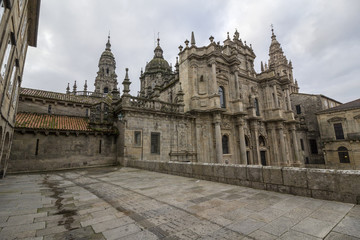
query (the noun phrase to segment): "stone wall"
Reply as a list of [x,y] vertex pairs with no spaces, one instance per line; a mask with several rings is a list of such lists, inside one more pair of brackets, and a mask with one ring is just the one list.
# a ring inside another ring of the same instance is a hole
[[33,101],[26,99],[27,100],[23,100],[19,101],[18,110],[16,111],[21,112],[28,112],[44,114],[48,114],[49,106],[50,104],[51,106],[51,114],[60,115],[74,116],[83,117],[88,117],[90,114],[90,105],[71,104],[59,103],[55,104],[54,101]]
[[[61,169],[82,167],[106,165],[113,165],[117,163],[116,151],[117,151],[116,135],[110,135],[78,134],[78,135],[71,133],[68,135],[64,133],[57,135],[53,133],[46,135],[43,133],[23,133],[15,131],[14,133],[13,144],[10,155],[9,162],[9,172],[34,171],[54,170]],[[100,142],[101,144],[101,152],[100,149]]]
[[315,198],[360,204],[360,171],[346,170],[312,169],[283,167],[277,167],[253,165],[229,165],[219,164],[197,163],[169,162],[132,160],[127,162],[126,166],[164,173],[196,178],[206,180],[220,182],[265,190]]

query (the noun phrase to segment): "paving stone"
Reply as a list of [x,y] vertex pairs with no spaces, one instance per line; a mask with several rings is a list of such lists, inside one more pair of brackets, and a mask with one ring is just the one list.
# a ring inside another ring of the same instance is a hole
[[[59,239],[165,239],[277,239],[322,239],[358,239],[358,229],[360,218],[360,208],[352,204],[340,203],[259,190],[236,186],[128,168],[95,168],[89,169],[49,173],[45,175],[21,175],[11,176],[0,183],[0,224],[11,222],[20,226],[7,226],[0,230],[0,239],[28,238]],[[43,183],[46,176],[46,181],[61,190],[61,194],[54,196],[54,189]]]
[[313,218],[307,217],[292,228],[294,230],[310,235],[320,238],[324,238],[332,229],[335,225],[336,223],[318,220]]
[[320,240],[323,238],[319,238],[309,235],[308,235],[304,233],[291,230],[282,235],[279,239],[284,240]]
[[258,230],[254,232],[249,235],[249,236],[251,239],[260,240],[272,240],[277,239],[277,236],[275,236],[266,232],[260,231],[262,230]]
[[106,221],[101,222],[96,224],[92,224],[92,227],[96,233],[99,233],[110,229],[117,228],[121,226],[128,225],[126,224],[134,223],[134,220],[128,217],[122,217],[124,218],[113,219]]
[[265,222],[259,221],[249,218],[238,222],[234,222],[226,227],[234,231],[247,235],[257,230],[266,224]]
[[334,229],[334,231],[341,233],[359,238],[360,238],[360,218],[348,217],[347,215]]
[[130,224],[123,226],[113,229],[102,232],[106,239],[110,240],[115,239],[119,239],[126,236],[142,231],[136,224]]

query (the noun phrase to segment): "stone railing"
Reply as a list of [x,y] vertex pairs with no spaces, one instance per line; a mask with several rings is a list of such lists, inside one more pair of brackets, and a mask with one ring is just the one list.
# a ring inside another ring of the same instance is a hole
[[123,164],[126,166],[164,173],[196,178],[206,180],[226,183],[259,189],[310,197],[328,200],[332,200],[360,204],[360,171],[351,170],[312,169],[289,167],[280,167],[249,165],[233,165],[217,164],[178,162],[144,161],[138,160],[128,160]]
[[75,92],[70,92],[69,95],[84,96],[99,97],[104,97],[108,94],[104,93],[99,93],[87,91],[77,91],[74,93]]
[[183,110],[183,105],[181,104],[177,104],[164,102],[159,100],[149,99],[131,96],[129,99],[128,103],[129,107],[137,109],[143,109],[148,110],[161,111],[171,113],[181,113],[185,110]]

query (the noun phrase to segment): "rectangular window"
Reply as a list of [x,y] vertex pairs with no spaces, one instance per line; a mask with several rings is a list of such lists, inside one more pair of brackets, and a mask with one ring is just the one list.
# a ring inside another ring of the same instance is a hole
[[311,154],[318,154],[318,152],[317,143],[315,139],[310,139],[309,141],[311,152]]
[[151,153],[154,154],[160,154],[160,133],[158,133],[152,132],[151,135]]
[[335,123],[334,126],[334,128],[336,139],[344,139],[344,135],[342,125],[341,123]]
[[134,145],[137,146],[141,146],[141,131],[134,131]]
[[86,117],[89,117],[89,109],[86,109]]
[[301,106],[300,105],[296,105],[296,112],[297,114],[301,114]]
[[304,150],[304,144],[303,139],[300,139],[301,149],[303,152]]
[[8,63],[11,50],[12,45],[10,40],[9,38],[5,52],[4,57],[1,64],[0,74],[3,80],[4,79],[5,79],[7,67],[8,67]]
[[38,155],[39,145],[39,139],[36,140],[36,144],[35,155],[37,156]]
[[48,114],[51,114],[52,112],[52,106],[50,105],[48,105]]
[[99,154],[101,154],[102,150],[102,140],[99,140]]

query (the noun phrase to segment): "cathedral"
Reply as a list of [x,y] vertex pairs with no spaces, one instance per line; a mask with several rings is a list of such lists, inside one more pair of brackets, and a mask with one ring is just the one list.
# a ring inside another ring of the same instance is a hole
[[[185,46],[180,46],[174,69],[164,57],[160,41],[158,38],[153,57],[146,65],[139,78],[141,86],[138,96],[133,96],[129,93],[131,84],[127,67],[120,94],[117,78],[115,57],[111,51],[110,36],[99,61],[94,91],[89,91],[86,81],[82,92],[78,90],[78,83],[74,83],[72,91],[68,83],[66,94],[26,88],[21,88],[9,165],[11,171],[30,171],[119,164],[125,165],[130,160],[152,160],[272,166],[303,166],[307,164],[324,164],[321,148],[320,136],[311,134],[308,127],[304,126],[304,115],[299,115],[295,96],[300,95],[298,84],[294,77],[292,63],[285,55],[272,28],[268,62],[261,64],[261,72],[257,73],[254,68],[255,53],[251,45],[242,40],[237,29],[231,38],[229,32],[223,43],[215,42],[211,35],[208,46],[197,46],[193,31],[190,40],[185,40]],[[323,96],[326,101],[336,106],[339,102]]]

